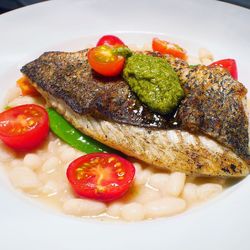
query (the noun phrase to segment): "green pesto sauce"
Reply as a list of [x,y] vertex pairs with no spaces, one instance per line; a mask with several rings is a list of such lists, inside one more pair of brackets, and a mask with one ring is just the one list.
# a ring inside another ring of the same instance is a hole
[[175,109],[184,95],[184,92],[179,82],[178,76],[165,59],[142,54],[135,54],[128,58],[123,72],[123,78],[127,81],[133,92],[135,92],[139,99],[150,108],[154,111],[163,114],[169,113]]

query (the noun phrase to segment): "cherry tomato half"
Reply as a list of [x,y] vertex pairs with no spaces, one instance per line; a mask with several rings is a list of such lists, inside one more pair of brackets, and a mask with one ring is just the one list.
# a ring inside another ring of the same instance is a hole
[[225,59],[221,60],[214,62],[208,66],[219,66],[224,68],[228,70],[233,78],[236,80],[238,80],[238,76],[237,67],[236,61],[233,59]]
[[152,46],[153,50],[162,54],[168,54],[180,59],[185,60],[187,59],[186,51],[182,48],[179,45],[162,40],[158,39],[159,38],[154,38],[152,42]]
[[121,39],[113,35],[105,35],[98,40],[100,41],[98,41],[96,46],[106,45],[113,46],[121,45],[123,46],[125,45]]
[[125,61],[125,58],[121,56],[117,55],[114,54],[112,48],[106,45],[102,45],[91,49],[88,52],[88,61],[92,69],[96,71],[98,73],[104,76],[110,76],[110,77],[119,75],[123,69]]
[[67,177],[74,191],[80,196],[92,199],[104,201],[111,201],[119,198],[125,194],[128,190],[132,183],[135,173],[135,169],[132,163],[123,158],[119,156],[114,154],[102,153],[91,153],[78,158],[72,162],[69,166],[67,170]]
[[16,150],[30,150],[35,148],[42,143],[47,136],[49,131],[49,122],[48,115],[46,111],[43,107],[33,104],[27,104],[8,109],[0,114],[0,139],[7,145],[12,148]]

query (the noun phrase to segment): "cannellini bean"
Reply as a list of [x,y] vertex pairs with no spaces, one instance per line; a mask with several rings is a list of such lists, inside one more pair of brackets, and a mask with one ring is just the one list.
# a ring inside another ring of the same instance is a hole
[[144,209],[143,205],[142,205],[138,203],[133,202],[125,205],[121,207],[121,217],[126,220],[129,221],[138,221],[143,219],[144,217]]
[[205,201],[212,198],[221,192],[222,192],[223,187],[219,184],[210,183],[204,184],[203,184],[199,186],[196,185],[191,183],[187,183],[184,188],[182,195],[182,197],[190,204]]
[[71,199],[75,198],[74,194],[68,190],[66,192],[66,190],[59,196],[55,196],[58,197],[60,203],[62,204],[69,200],[70,199]]
[[110,216],[117,217],[117,218],[120,217],[122,204],[123,203],[115,202],[111,204],[110,204],[108,208],[107,212]]
[[63,207],[63,211],[67,214],[69,214],[79,216],[95,216],[100,214],[106,211],[106,206],[105,204],[101,202],[84,199],[72,198],[74,199],[70,199],[64,202]]
[[139,185],[147,183],[149,179],[152,174],[152,172],[150,170],[146,169],[141,171],[140,171],[135,174],[135,181],[137,185]]
[[42,188],[42,192],[47,195],[50,196],[57,194],[59,188],[58,187],[58,183],[57,183],[54,181],[49,180],[49,181],[46,182]]
[[75,151],[75,158],[78,158],[84,155],[85,155],[87,154],[80,151],[76,150]]
[[141,164],[137,162],[133,162],[134,168],[135,166],[136,173],[138,173],[142,171],[142,169]]
[[165,216],[169,216],[177,214],[185,210],[186,206],[186,202],[183,199],[171,197],[167,197],[169,198],[164,198],[154,201],[145,204],[145,213],[147,218],[155,218]]
[[139,188],[139,192],[135,198],[135,201],[140,203],[142,204],[161,198],[161,195],[159,191],[155,190],[151,189],[153,188],[146,187],[144,186]]
[[29,96],[20,96],[18,97],[10,102],[9,101],[8,106],[13,107],[26,104],[33,104],[37,103],[36,98]]
[[10,159],[14,158],[14,153],[11,149],[7,148],[0,140],[0,160],[4,162],[7,161],[12,160]]
[[34,170],[40,168],[42,164],[42,161],[40,157],[36,154],[32,153],[27,153],[29,154],[26,154],[23,160],[24,165]]
[[149,185],[159,190],[165,189],[165,187],[167,184],[169,180],[169,175],[164,173],[155,173],[157,174],[153,174],[150,178],[148,182]]
[[11,167],[19,167],[23,165],[23,161],[20,159],[15,159],[11,161],[10,164]]
[[23,189],[29,189],[38,188],[40,185],[41,184],[37,176],[30,168],[24,167],[15,167],[9,172],[9,176],[12,183],[15,187]]
[[51,173],[54,172],[59,165],[60,164],[60,160],[56,157],[52,157],[50,158],[44,162],[44,164],[42,166],[42,171],[47,173]]
[[189,204],[194,203],[198,201],[198,186],[196,184],[190,183],[186,183],[184,187],[182,195],[183,199],[185,199],[188,203]]
[[64,172],[65,175],[67,172],[67,170],[69,166],[72,161],[68,161],[70,162],[65,162],[67,163],[63,164],[62,168]]
[[213,54],[208,50],[204,48],[200,48],[198,54],[199,52],[199,58],[202,64],[205,64],[203,63],[207,60],[210,60],[212,63],[213,59]]
[[197,194],[198,198],[200,201],[204,201],[210,199],[214,197],[220,193],[222,192],[222,186],[218,184],[208,183],[206,184],[202,184],[204,185],[199,186]]
[[176,197],[180,195],[183,189],[185,183],[186,175],[182,173],[178,172],[173,172],[175,173],[167,174],[163,173],[155,174],[152,175],[148,183],[151,186],[160,190],[162,194],[166,195],[167,194],[172,196],[176,196]]
[[48,151],[51,153],[55,153],[57,150],[61,145],[61,143],[59,139],[55,139],[57,140],[51,141],[49,142],[48,147]]
[[201,61],[203,65],[207,65],[206,66],[210,65],[213,61],[211,59],[205,58],[203,59],[201,60],[203,61]]
[[186,176],[184,173],[176,172],[175,172],[170,174],[169,179],[166,186],[162,191],[164,194],[168,194],[176,197],[180,195],[183,190],[186,178]]
[[6,105],[10,105],[8,104],[19,96],[21,95],[21,91],[19,87],[15,86],[14,86],[8,90],[7,94],[4,99],[4,102]]
[[75,159],[76,153],[75,149],[74,149],[70,147],[66,146],[67,147],[61,147],[60,152],[60,157],[63,162],[66,162],[71,161]]

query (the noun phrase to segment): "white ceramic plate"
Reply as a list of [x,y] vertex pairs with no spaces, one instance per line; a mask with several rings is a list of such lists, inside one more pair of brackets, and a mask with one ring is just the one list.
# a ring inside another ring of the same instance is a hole
[[[133,0],[99,0],[66,1],[51,1],[21,9],[0,16],[0,84],[1,88],[0,101],[9,86],[15,84],[16,78],[20,75],[19,70],[22,65],[31,60],[43,52],[54,49],[59,50],[73,50],[80,49],[90,42],[94,43],[98,36],[109,33],[118,33],[128,44],[150,42],[152,37],[156,34],[164,38],[168,38],[181,44],[192,54],[196,54],[199,47],[207,47],[219,58],[231,57],[237,60],[239,68],[239,79],[249,87],[250,81],[250,63],[249,59],[250,51],[250,11],[242,8],[216,1],[172,0],[137,1]],[[195,210],[175,217],[137,223],[105,223],[93,220],[78,219],[61,215],[44,208],[13,189],[9,183],[5,175],[0,173],[0,249],[5,250],[14,249],[23,250],[64,250],[81,249],[92,250],[114,249],[121,250],[178,249],[229,250],[238,248],[242,250],[250,249],[249,237],[250,217],[250,178],[248,177],[222,194],[218,199],[214,200]]]

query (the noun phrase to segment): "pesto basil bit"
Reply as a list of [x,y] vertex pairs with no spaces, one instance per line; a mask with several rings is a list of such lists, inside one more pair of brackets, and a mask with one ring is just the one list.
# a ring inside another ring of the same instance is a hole
[[127,58],[131,56],[132,54],[132,52],[128,47],[124,46],[119,46],[114,48],[113,48],[112,52],[114,53],[112,54],[123,56],[125,58]]
[[11,108],[11,107],[7,105],[7,106],[4,107],[4,110],[7,110]]
[[169,113],[175,109],[184,95],[184,92],[179,82],[178,76],[168,63],[166,59],[142,54],[135,54],[128,58],[123,72],[123,78],[127,81],[133,92],[135,92],[141,102],[145,104],[154,111],[163,114]]

